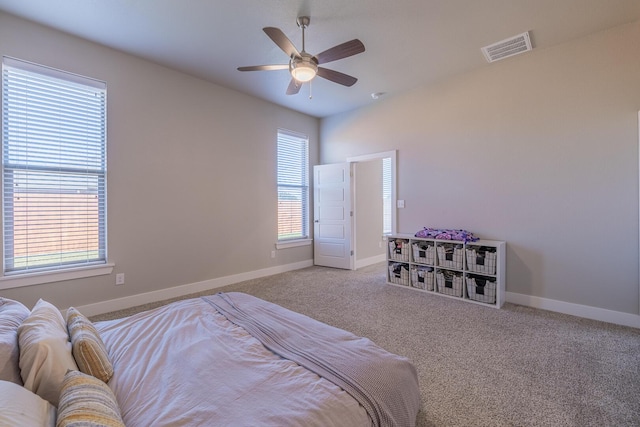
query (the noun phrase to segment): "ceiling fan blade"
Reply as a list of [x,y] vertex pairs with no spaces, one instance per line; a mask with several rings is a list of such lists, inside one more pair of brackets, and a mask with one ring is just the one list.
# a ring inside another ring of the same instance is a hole
[[266,71],[277,70],[288,69],[290,65],[286,64],[277,64],[275,65],[264,65],[250,66],[238,67],[237,70],[240,71]]
[[357,82],[357,78],[334,70],[327,69],[322,67],[318,67],[317,75],[321,77],[336,83],[349,87],[353,85]]
[[361,53],[365,51],[365,47],[361,41],[357,39],[352,40],[333,47],[322,52],[315,56],[319,64],[322,64],[348,57]]
[[266,27],[262,29],[272,40],[277,45],[287,54],[290,58],[294,56],[300,56],[300,53],[289,39],[280,29],[273,27]]
[[292,78],[286,92],[287,95],[294,95],[298,93],[302,85],[302,83],[301,83],[296,80]]

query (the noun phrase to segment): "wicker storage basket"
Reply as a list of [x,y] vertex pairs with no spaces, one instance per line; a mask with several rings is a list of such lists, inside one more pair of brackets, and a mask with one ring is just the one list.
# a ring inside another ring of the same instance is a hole
[[463,297],[463,277],[462,273],[446,270],[440,270],[436,273],[436,277],[437,291],[440,293],[456,297]]
[[409,240],[405,239],[389,239],[388,243],[389,249],[389,259],[394,261],[407,262],[409,261],[409,257],[410,249]]
[[409,286],[409,265],[401,263],[390,263],[389,266],[389,282],[397,284],[407,286]]
[[444,243],[437,243],[437,249],[438,265],[443,267],[456,269],[461,270],[463,269],[464,251],[462,244]]
[[467,270],[472,272],[495,275],[496,274],[497,254],[496,249],[492,247],[472,246],[471,247],[467,246],[466,250]]
[[480,277],[472,275],[468,275],[466,278],[467,291],[469,299],[485,303],[494,304],[496,303],[496,281],[494,278]]
[[412,249],[413,261],[417,263],[432,265],[435,265],[436,259],[436,250],[434,244],[430,242],[414,242],[412,245]]
[[427,267],[421,267],[413,266],[411,269],[411,286],[416,288],[425,290],[430,291],[434,291],[434,283],[435,281],[433,268]]

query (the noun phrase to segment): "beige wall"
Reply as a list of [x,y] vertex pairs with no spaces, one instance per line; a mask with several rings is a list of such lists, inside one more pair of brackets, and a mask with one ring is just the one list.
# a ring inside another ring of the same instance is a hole
[[[276,239],[276,135],[278,126],[309,135],[311,163],[317,164],[318,120],[104,47],[0,13],[0,54],[15,57],[106,81],[108,89],[108,240],[109,260],[117,264],[112,275],[0,291],[1,295],[31,305],[39,298],[45,298],[62,308],[89,304],[201,281],[313,259],[311,246],[279,250],[275,259],[270,258]],[[115,287],[114,274],[125,272],[126,285]]]
[[554,47],[514,57],[456,77],[432,87],[426,87],[384,100],[374,106],[322,120],[321,127],[321,163],[344,161],[347,157],[398,149],[398,199],[405,199],[407,208],[398,210],[398,232],[413,233],[425,226],[469,229],[484,238],[507,240],[507,292],[635,314],[639,314],[638,265],[638,116],[640,101],[640,21]]

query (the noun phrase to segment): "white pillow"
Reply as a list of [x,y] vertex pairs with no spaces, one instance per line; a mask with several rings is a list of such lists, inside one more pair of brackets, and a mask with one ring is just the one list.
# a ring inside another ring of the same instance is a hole
[[23,384],[20,373],[19,364],[18,328],[23,321],[29,314],[29,309],[19,302],[5,298],[0,297],[0,380],[4,380],[13,382],[19,385]]
[[18,339],[20,347],[20,356],[19,363],[24,386],[57,407],[63,378],[68,369],[77,370],[78,368],[72,355],[66,324],[59,310],[50,303],[40,299],[18,329]]
[[40,427],[45,426],[54,427],[56,423],[56,408],[48,402],[30,391],[14,383],[0,380],[0,425],[5,426],[36,427]]

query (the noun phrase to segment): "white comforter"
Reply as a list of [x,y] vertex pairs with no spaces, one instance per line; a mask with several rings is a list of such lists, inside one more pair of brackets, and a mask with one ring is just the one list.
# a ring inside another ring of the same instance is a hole
[[108,383],[115,393],[127,427],[188,426],[367,426],[372,422],[363,407],[347,393],[335,385],[291,361],[283,359],[265,348],[259,341],[212,309],[209,304],[199,298],[181,301],[127,318],[96,323],[114,365],[114,376]]

